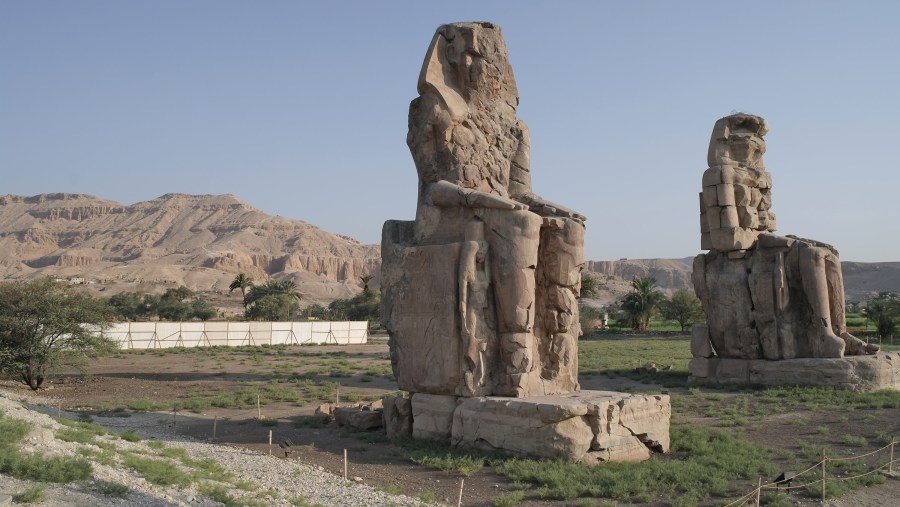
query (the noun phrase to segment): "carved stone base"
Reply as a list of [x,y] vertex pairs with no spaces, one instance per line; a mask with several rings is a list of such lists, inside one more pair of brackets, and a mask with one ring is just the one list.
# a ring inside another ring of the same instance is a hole
[[643,395],[602,391],[579,391],[570,394],[552,396],[463,398],[452,396],[417,394],[412,395],[413,437],[444,441],[454,446],[469,447],[515,455],[554,459],[559,458],[587,464],[595,464],[607,461],[639,461],[648,459],[653,452],[666,452],[669,447],[670,400],[668,395]]
[[789,385],[845,388],[863,392],[891,389],[900,390],[900,352],[881,352],[875,355],[861,356],[850,356],[842,358],[806,358],[774,361],[713,358],[695,358],[691,360],[689,366],[691,374],[688,381],[693,384],[744,385],[778,386]]

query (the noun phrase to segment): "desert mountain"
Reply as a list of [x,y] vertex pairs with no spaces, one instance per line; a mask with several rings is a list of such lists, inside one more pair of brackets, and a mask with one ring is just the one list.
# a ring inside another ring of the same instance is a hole
[[[350,238],[333,234],[299,220],[267,215],[234,196],[168,194],[149,201],[126,205],[89,195],[57,193],[25,197],[9,195],[0,197],[0,279],[48,276],[84,280],[90,292],[110,294],[125,291],[161,292],[168,287],[184,285],[203,293],[219,307],[240,310],[240,294],[229,294],[228,287],[236,273],[244,272],[259,282],[268,278],[295,280],[306,302],[327,303],[334,299],[350,297],[360,290],[359,276],[374,275],[376,287],[380,265],[379,245],[364,245]],[[587,261],[587,271],[598,280],[601,294],[587,303],[604,306],[629,292],[632,277],[654,276],[665,292],[691,287],[692,257],[681,259],[623,259],[616,261]],[[878,263],[842,263],[847,299],[862,301],[882,290],[900,291],[900,262]]]
[[229,285],[236,273],[244,272],[259,282],[269,278],[294,280],[307,301],[323,302],[351,296],[359,290],[359,276],[376,273],[380,265],[380,251],[378,245],[363,245],[353,239],[332,234],[299,220],[267,215],[232,195],[202,195],[167,194],[153,200],[126,205],[88,195],[58,193],[25,197],[9,195],[0,197],[0,278],[31,278],[41,276],[84,279],[97,291],[160,291],[167,287],[182,285],[213,295],[221,294],[220,306],[240,307],[240,295],[227,296]]

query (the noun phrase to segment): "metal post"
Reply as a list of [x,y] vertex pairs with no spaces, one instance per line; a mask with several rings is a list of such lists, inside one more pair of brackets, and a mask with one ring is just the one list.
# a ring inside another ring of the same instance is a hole
[[214,441],[216,439],[217,427],[217,416],[214,416],[213,433],[212,437]]
[[344,454],[344,465],[343,476],[345,481],[347,480],[348,470],[347,454],[347,450],[345,448],[343,452]]
[[261,411],[260,400],[260,396],[258,393],[257,399],[258,417],[258,419],[261,419]]
[[269,455],[273,454],[272,453],[272,439],[273,431],[271,430],[269,430],[268,438],[269,448]]

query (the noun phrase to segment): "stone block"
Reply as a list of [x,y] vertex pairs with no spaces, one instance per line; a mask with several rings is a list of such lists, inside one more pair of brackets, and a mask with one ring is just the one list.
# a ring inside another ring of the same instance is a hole
[[412,436],[412,425],[413,421],[412,416],[411,399],[400,397],[386,397],[382,400],[383,406],[383,424],[386,434],[389,439]]
[[733,186],[734,190],[734,201],[736,206],[749,206],[753,205],[755,208],[755,204],[752,204],[752,196],[755,190],[758,194],[758,190],[754,189],[745,185],[738,184]]
[[701,250],[709,250],[713,248],[711,237],[711,233],[701,233]]
[[900,352],[880,352],[874,355],[858,356],[847,356],[843,358],[804,358],[775,361],[756,360],[748,361],[749,384],[771,386],[780,385],[793,385],[842,388],[865,392],[869,392],[886,389],[900,390]]
[[706,212],[701,212],[700,215],[700,222],[701,234],[704,233],[708,233],[710,230],[709,222],[708,221]]
[[600,391],[580,391],[558,396],[535,396],[524,398],[495,397],[467,398],[462,400],[453,417],[452,445],[470,447],[519,455],[555,459],[560,458],[588,464],[595,464],[606,461],[635,461],[647,459],[653,452],[665,452],[669,446],[669,419],[672,412],[668,395],[652,396]]
[[711,207],[718,206],[718,193],[717,186],[705,186],[702,193],[703,201],[703,206],[707,209]]
[[758,229],[759,223],[758,211],[755,207],[745,206],[736,206],[740,227],[750,229]]
[[728,183],[724,183],[716,186],[718,206],[735,206],[735,185]]
[[381,410],[358,410],[349,416],[349,426],[362,430],[368,431],[380,428],[383,426],[383,414]]
[[724,358],[720,358],[717,362],[715,376],[716,381],[720,384],[733,384],[744,385],[749,384],[750,375],[749,372],[749,360]]
[[698,358],[707,358],[712,357],[712,350],[710,341],[709,326],[704,323],[697,323],[692,326],[691,341],[691,352],[693,357]]
[[712,166],[704,172],[702,178],[702,184],[704,188],[710,187],[714,187],[722,182],[722,166]]
[[715,372],[718,362],[717,358],[695,357],[689,361],[689,369],[691,376],[701,379],[705,379],[715,377]]
[[721,209],[718,207],[711,207],[707,209],[705,214],[707,219],[708,231],[710,232],[721,228]]
[[747,250],[736,250],[732,251],[729,251],[726,256],[730,259],[741,259],[745,258],[747,254]]
[[726,206],[720,208],[720,228],[735,228],[740,226],[739,216],[736,206]]
[[458,401],[456,396],[416,393],[411,396],[412,420],[412,436],[416,438],[449,442],[453,420],[453,414],[456,409]]
[[0,507],[4,507],[11,506],[12,504],[12,498],[10,495],[0,494]]

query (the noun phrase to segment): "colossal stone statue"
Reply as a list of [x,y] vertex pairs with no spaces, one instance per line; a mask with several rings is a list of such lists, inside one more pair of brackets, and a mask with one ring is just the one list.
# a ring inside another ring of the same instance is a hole
[[[410,104],[408,142],[420,180],[415,222],[387,221],[383,231],[383,321],[390,333],[393,365],[402,390],[463,396],[553,394],[577,390],[577,338],[580,333],[577,302],[583,259],[584,216],[536,196],[531,189],[528,128],[515,114],[519,98],[505,43],[498,28],[490,23],[460,23],[440,26],[431,42],[419,78],[417,98]],[[435,369],[431,361],[439,358],[444,365]]]
[[387,221],[382,236],[382,319],[389,332],[392,366],[400,388],[411,393],[409,398],[391,398],[384,401],[384,419],[388,435],[441,440],[449,444],[548,458],[563,458],[586,463],[643,459],[669,448],[670,397],[666,396],[578,390],[577,339],[580,333],[577,302],[583,266],[584,216],[534,195],[531,187],[528,128],[516,115],[518,94],[500,29],[489,23],[456,23],[439,27],[427,52],[418,85],[419,96],[410,103],[408,143],[420,178],[415,221]]
[[876,352],[878,347],[864,343],[847,332],[844,315],[844,292],[838,252],[829,245],[792,236],[782,237],[771,234],[775,229],[775,215],[770,211],[772,180],[763,163],[767,125],[761,117],[745,114],[736,114],[718,120],[713,130],[708,157],[709,169],[703,174],[703,189],[700,195],[701,248],[711,250],[694,258],[693,284],[707,314],[708,327],[702,326],[695,330],[695,356],[710,356],[712,351],[701,342],[710,340],[717,357],[724,358],[777,360],[799,358],[836,358]]

